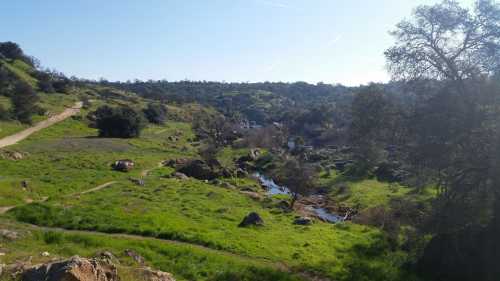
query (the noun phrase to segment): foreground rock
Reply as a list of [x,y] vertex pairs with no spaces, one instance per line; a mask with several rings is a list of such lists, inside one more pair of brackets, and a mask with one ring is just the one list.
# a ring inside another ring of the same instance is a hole
[[44,264],[35,266],[26,270],[22,275],[22,281],[40,281],[42,280],[49,281],[120,281],[116,267],[112,264],[102,260],[96,259],[87,259],[76,256],[67,260]]
[[[119,263],[115,256],[109,252],[102,252],[98,258],[87,259],[76,256],[67,260],[52,262],[45,264],[29,267],[23,264],[12,268],[10,272],[21,272],[21,280],[26,281],[120,281],[118,271],[114,263]],[[143,267],[138,269],[134,269],[133,276],[133,280],[152,281],[176,281],[170,273],[152,269],[148,267]],[[144,259],[132,250],[126,250],[126,254],[141,258],[142,263]]]
[[248,214],[238,226],[239,227],[246,227],[254,225],[255,226],[263,226],[264,224],[264,222],[260,216],[260,215],[255,212],[250,212],[252,213]]

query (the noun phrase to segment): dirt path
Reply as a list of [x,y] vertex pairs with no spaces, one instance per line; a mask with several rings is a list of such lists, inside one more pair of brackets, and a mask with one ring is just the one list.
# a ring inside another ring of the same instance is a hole
[[[0,207],[0,215],[3,214],[4,214],[10,210],[19,206],[22,206],[22,204],[19,205],[9,206]],[[47,201],[49,197],[44,197],[39,200],[36,201],[30,198],[28,198],[24,200],[26,204],[29,204],[35,202],[41,203]]]
[[34,133],[51,126],[68,118],[78,113],[83,105],[83,102],[77,102],[73,107],[65,109],[63,112],[57,115],[53,116],[46,120],[42,121],[31,127],[15,134],[4,138],[0,140],[0,148],[6,147],[17,143],[25,139]]
[[116,181],[112,181],[98,186],[85,191],[74,194],[75,195],[81,195],[90,193],[95,192],[110,186],[116,183]]
[[148,175],[152,170],[163,167],[163,161],[158,163],[156,168],[152,168],[150,169],[144,170],[141,172],[141,176],[144,177],[148,176]]

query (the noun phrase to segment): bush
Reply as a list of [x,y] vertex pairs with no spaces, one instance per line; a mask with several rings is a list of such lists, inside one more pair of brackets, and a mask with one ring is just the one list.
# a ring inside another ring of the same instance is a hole
[[32,124],[31,116],[36,113],[40,111],[40,107],[36,105],[39,99],[36,93],[29,84],[20,81],[15,84],[12,98],[13,110],[13,116],[18,120],[23,123]]
[[35,71],[34,76],[36,77],[38,81],[38,88],[43,92],[47,93],[51,93],[55,92],[55,90],[52,83],[52,77],[50,73],[45,71]]
[[142,110],[146,118],[150,123],[159,124],[163,124],[166,120],[167,109],[166,108],[163,104],[155,103],[149,103],[146,109]]
[[0,107],[0,120],[8,120],[10,117],[9,111],[5,109],[1,104]]
[[95,118],[96,126],[99,130],[99,137],[107,137],[130,138],[140,136],[140,132],[144,127],[144,122],[140,114],[129,107],[123,106],[114,108],[107,106],[101,106],[95,113]]

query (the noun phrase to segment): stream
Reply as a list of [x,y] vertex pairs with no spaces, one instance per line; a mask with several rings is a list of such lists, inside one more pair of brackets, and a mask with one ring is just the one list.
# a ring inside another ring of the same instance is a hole
[[[278,195],[291,195],[290,191],[287,187],[276,184],[273,179],[268,178],[264,175],[259,173],[255,173],[254,176],[260,181],[261,185],[265,187],[267,191],[267,195],[271,196]],[[316,206],[309,206],[310,209],[315,213],[317,217],[324,221],[331,223],[335,223],[344,221],[343,217],[337,214],[330,212],[325,208],[320,207]]]

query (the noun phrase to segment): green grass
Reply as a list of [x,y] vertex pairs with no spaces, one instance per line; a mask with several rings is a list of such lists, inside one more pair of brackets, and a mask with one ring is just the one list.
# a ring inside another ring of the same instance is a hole
[[[275,264],[262,260],[245,258],[183,244],[163,242],[151,239],[138,239],[114,236],[110,237],[102,234],[80,233],[76,232],[68,233],[57,231],[46,231],[12,223],[4,220],[0,220],[0,227],[18,231],[23,234],[23,238],[15,241],[1,241],[3,250],[6,254],[1,261],[8,264],[21,260],[32,259],[33,264],[47,262],[54,258],[65,258],[75,255],[86,257],[92,257],[104,251],[109,251],[119,259],[118,272],[122,280],[136,280],[133,275],[134,269],[142,267],[124,253],[126,249],[132,249],[145,258],[146,266],[172,273],[177,280],[253,280],[257,281],[264,280],[300,280],[290,273],[284,272],[277,268]],[[49,252],[51,257],[43,257],[39,254],[45,251]]]
[[15,60],[14,62],[8,62],[0,61],[6,68],[20,79],[29,84],[34,88],[38,87],[37,86],[38,81],[34,78],[32,77],[30,73],[33,69],[33,68],[24,62],[19,60]]
[[[188,280],[262,280],[251,274],[260,271],[234,265],[236,278],[227,267],[239,260],[229,253],[255,260],[265,259],[273,263],[284,263],[295,271],[307,272],[340,281],[369,280],[400,280],[401,259],[387,250],[383,234],[374,228],[348,223],[334,225],[318,222],[308,227],[292,225],[295,214],[282,212],[271,198],[261,202],[252,200],[236,190],[229,190],[192,179],[185,181],[167,178],[173,169],[157,166],[163,160],[182,157],[197,157],[196,148],[189,142],[195,137],[188,123],[170,122],[163,126],[149,126],[138,139],[97,139],[97,132],[77,118],[71,118],[37,133],[21,143],[8,148],[26,153],[27,157],[20,161],[0,160],[0,197],[0,206],[20,204],[28,198],[36,200],[48,196],[49,201],[21,206],[9,212],[8,217],[34,224],[112,233],[125,233],[183,241],[226,252],[229,256],[213,262],[203,251],[184,255],[171,249],[148,252],[151,248],[162,247],[162,242],[148,239],[148,246],[136,246],[158,263],[157,267],[174,272]],[[126,241],[123,245],[112,245],[116,239],[87,233],[90,241],[87,247],[74,245],[71,234],[60,239],[65,246],[47,248],[55,252],[86,255],[93,249],[129,247]],[[385,202],[389,194],[383,184],[367,182],[366,186],[361,183],[352,183],[351,195],[346,202],[365,204]],[[257,211],[263,218],[266,226],[259,228],[240,228],[236,226],[250,211]],[[129,158],[136,162],[136,168],[129,173],[114,172],[109,165],[116,160]],[[224,164],[230,165],[233,158],[247,154],[245,150],[226,150],[218,156]],[[110,181],[118,181],[114,185],[96,192],[80,195],[74,194]],[[168,265],[167,261],[156,256],[157,252],[168,257],[180,255],[180,261],[174,265]],[[250,179],[224,179],[238,186],[255,184]],[[144,178],[146,186],[136,186],[129,178]],[[28,181],[28,189],[21,191],[17,188],[22,180]],[[171,142],[169,136],[179,136],[179,141]],[[34,247],[28,239],[24,248]],[[194,259],[193,265],[189,265],[188,259]],[[264,271],[268,277],[275,273]],[[334,178],[324,180],[333,182]]]
[[[379,231],[371,228],[352,224],[334,225],[319,222],[309,228],[292,225],[294,214],[282,214],[273,208],[268,208],[234,191],[213,186],[194,180],[183,182],[173,179],[146,179],[146,187],[136,186],[125,181],[98,192],[75,197],[49,201],[43,204],[33,204],[18,208],[10,212],[11,216],[19,220],[40,225],[59,226],[70,229],[82,229],[113,233],[126,233],[159,238],[179,240],[256,258],[266,258],[276,262],[283,262],[295,268],[306,268],[327,276],[341,279],[347,263],[351,262],[354,257],[380,269],[392,265],[379,261],[371,263],[365,254],[358,254],[357,249],[375,249],[373,255],[377,257],[384,254],[384,241]],[[237,226],[243,217],[251,211],[256,211],[264,218],[265,226],[261,228],[241,228]]]
[[17,121],[0,121],[0,138],[2,138],[16,133],[25,129],[29,127],[29,125],[23,124]]

